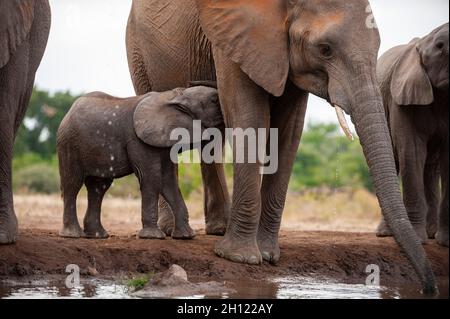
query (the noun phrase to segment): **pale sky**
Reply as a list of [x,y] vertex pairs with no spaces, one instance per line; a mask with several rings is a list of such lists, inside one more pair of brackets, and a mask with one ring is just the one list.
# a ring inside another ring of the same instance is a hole
[[[125,32],[127,20],[132,0],[50,0],[52,11],[52,25],[47,49],[36,77],[36,83],[38,87],[52,91],[69,90],[74,93],[97,91],[103,91],[116,96],[133,96],[134,92],[128,69],[125,44]],[[408,42],[413,38],[426,35],[433,29],[449,20],[449,0],[372,0],[371,5],[382,37],[381,53],[394,46]],[[311,95],[307,113],[307,121],[337,122],[334,111],[327,103]]]

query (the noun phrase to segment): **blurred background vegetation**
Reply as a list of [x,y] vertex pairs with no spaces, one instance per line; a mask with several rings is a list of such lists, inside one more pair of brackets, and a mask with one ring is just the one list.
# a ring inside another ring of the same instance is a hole
[[[59,182],[58,163],[56,153],[56,132],[62,119],[74,101],[78,97],[70,92],[57,92],[53,94],[34,88],[25,120],[20,129],[16,140],[13,164],[14,173],[13,177],[14,191],[20,193],[38,193],[51,194],[59,192]],[[349,142],[341,132],[339,127],[334,124],[318,123],[310,123],[305,129],[295,163],[290,185],[290,192],[302,192],[312,189],[337,189],[348,188],[352,190],[361,189],[372,191],[371,183],[362,150],[358,141]],[[179,172],[181,190],[187,200],[193,192],[201,191],[202,185],[199,164],[181,164]],[[139,198],[139,189],[135,176],[130,176],[116,181],[109,192],[112,196],[132,198]],[[232,169],[231,164],[226,164],[226,173],[229,180],[229,188],[232,183]]]

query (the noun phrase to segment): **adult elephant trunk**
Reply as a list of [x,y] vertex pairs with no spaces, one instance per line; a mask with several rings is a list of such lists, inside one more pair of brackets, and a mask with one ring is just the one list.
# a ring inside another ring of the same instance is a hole
[[402,199],[396,171],[391,140],[384,111],[381,95],[377,84],[371,83],[364,86],[354,94],[351,113],[352,120],[355,125],[369,168],[376,194],[384,217],[393,234],[395,239],[413,265],[421,281],[424,294],[436,294],[437,290],[435,278],[430,263],[420,242],[409,221]]

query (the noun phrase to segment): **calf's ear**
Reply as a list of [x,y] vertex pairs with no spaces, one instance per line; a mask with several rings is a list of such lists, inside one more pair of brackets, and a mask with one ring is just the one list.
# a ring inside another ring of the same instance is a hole
[[393,72],[390,87],[392,96],[396,105],[430,105],[434,100],[433,88],[424,68],[423,68],[420,55],[417,49],[416,42],[412,42],[400,58]]
[[193,135],[193,120],[192,116],[185,112],[186,108],[179,104],[177,97],[168,100],[159,95],[153,95],[141,101],[136,108],[133,119],[135,132],[140,140],[149,145],[156,147],[170,147],[176,144],[180,138],[177,134],[182,131],[177,129],[185,129],[190,134],[189,138],[192,139]]

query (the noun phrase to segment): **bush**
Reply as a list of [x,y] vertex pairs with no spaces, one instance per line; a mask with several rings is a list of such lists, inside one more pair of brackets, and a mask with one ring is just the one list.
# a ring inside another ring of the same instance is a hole
[[59,175],[57,169],[49,165],[45,164],[35,164],[17,171],[14,175],[13,181],[14,189],[34,193],[42,193],[49,194],[58,193],[60,189]]
[[106,194],[108,196],[124,198],[129,198],[140,199],[141,197],[140,188],[138,180],[136,176],[133,174],[119,179],[115,179],[111,187]]
[[189,164],[183,163],[178,166],[179,187],[183,196],[186,201],[192,192],[201,189],[202,185],[201,169],[200,164]]

